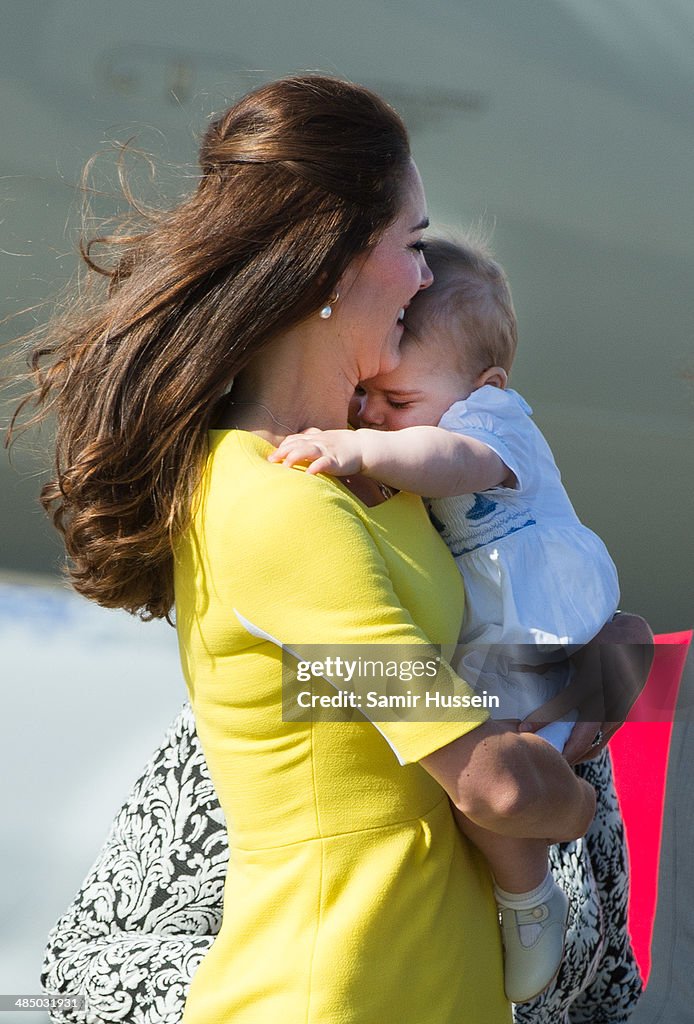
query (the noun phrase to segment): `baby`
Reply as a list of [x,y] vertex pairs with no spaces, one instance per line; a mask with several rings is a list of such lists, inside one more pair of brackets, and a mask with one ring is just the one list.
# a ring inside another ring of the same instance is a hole
[[[431,517],[454,556],[465,583],[466,607],[456,668],[468,682],[501,696],[501,717],[523,719],[565,687],[585,645],[615,613],[619,594],[616,570],[600,538],[580,523],[565,491],[549,447],[532,420],[529,405],[506,384],[517,344],[516,318],[505,273],[483,248],[466,242],[428,241],[425,255],[434,275],[434,285],[419,295],[408,310],[400,364],[393,372],[364,382],[355,395],[351,414],[359,430],[312,432],[288,437],[270,458],[288,464],[309,463],[307,472],[346,476],[360,472],[391,487],[428,496]],[[549,984],[561,964],[568,908],[566,896],[549,874],[545,842],[497,835],[479,827],[454,809],[460,828],[486,857],[493,874],[504,942],[506,995],[516,1003],[533,998]],[[538,732],[562,751],[572,729],[573,721],[556,721]]]

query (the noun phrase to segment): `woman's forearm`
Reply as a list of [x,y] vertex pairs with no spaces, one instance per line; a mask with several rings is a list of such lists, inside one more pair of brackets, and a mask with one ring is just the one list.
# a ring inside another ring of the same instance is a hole
[[552,842],[570,841],[584,835],[595,813],[595,793],[590,785],[576,776],[566,761],[550,744],[533,734],[520,734],[507,724],[488,722],[423,759],[420,763],[442,786],[462,813],[482,827],[502,835],[545,839]]

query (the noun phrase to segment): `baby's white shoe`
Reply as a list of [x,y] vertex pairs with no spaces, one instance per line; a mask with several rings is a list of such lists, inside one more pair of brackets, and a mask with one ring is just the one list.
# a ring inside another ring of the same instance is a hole
[[[563,890],[552,881],[549,893],[541,901],[530,907],[522,897],[517,901],[525,905],[516,907],[505,905],[512,900],[513,894],[502,894],[512,899],[498,900],[504,950],[505,995],[514,1003],[525,1002],[540,994],[550,983],[558,972],[563,957],[569,902]],[[497,888],[497,899],[501,895]]]

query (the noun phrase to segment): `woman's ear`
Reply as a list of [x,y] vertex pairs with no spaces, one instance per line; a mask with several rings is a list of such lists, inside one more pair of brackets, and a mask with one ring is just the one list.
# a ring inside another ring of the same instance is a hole
[[475,389],[487,384],[504,390],[508,383],[508,375],[505,369],[499,366],[492,366],[479,375],[475,383]]

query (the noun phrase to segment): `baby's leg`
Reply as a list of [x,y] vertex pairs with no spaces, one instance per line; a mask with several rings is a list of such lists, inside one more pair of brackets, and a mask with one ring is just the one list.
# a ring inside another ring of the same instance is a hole
[[467,819],[457,808],[453,807],[453,813],[461,831],[485,856],[494,876],[494,893],[499,909],[504,949],[504,971],[506,996],[513,1002],[518,1003],[532,999],[545,989],[555,976],[562,961],[568,913],[568,901],[563,891],[554,881],[548,866],[547,842],[540,840],[509,837],[492,833]]
[[523,839],[501,835],[489,831],[475,824],[452,804],[453,812],[460,830],[480,851],[486,858],[497,886],[512,893],[524,893],[537,887],[544,881],[548,871],[548,843],[539,839]]

